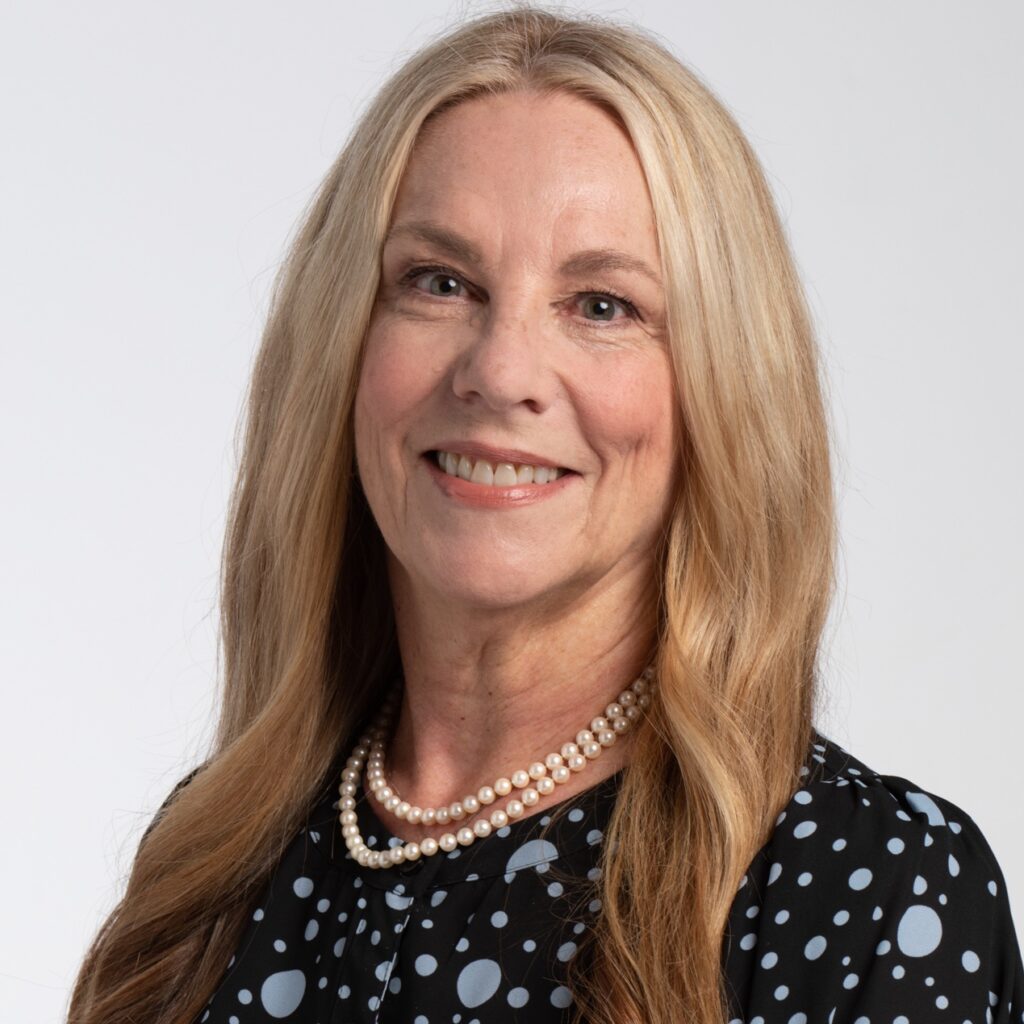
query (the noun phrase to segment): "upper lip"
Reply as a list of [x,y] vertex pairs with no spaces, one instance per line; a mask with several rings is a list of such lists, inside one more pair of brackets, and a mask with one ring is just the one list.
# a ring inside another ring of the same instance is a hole
[[572,470],[539,454],[516,449],[493,446],[473,441],[448,440],[437,443],[430,451],[445,451],[473,458],[483,459],[493,463],[503,462]]

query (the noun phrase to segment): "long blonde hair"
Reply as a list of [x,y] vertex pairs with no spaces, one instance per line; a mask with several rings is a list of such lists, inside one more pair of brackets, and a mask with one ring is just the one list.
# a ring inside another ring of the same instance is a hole
[[346,749],[400,665],[381,537],[354,474],[352,413],[363,342],[378,284],[381,250],[397,187],[418,133],[429,117],[469,97],[515,90],[564,90],[585,97],[617,117],[633,141],[652,197],[665,284],[669,335],[680,399],[681,484],[661,548],[656,697],[641,727],[603,845],[599,916],[589,939],[587,967],[569,978],[580,1020],[610,1024],[723,1024],[729,1010],[721,973],[722,936],[738,883],[798,784],[816,707],[818,651],[834,585],[835,517],[824,387],[806,300],[761,166],[734,119],[706,86],[649,32],[599,17],[517,4],[467,20],[410,57],[373,99],[310,204],[277,279],[250,387],[243,447],[223,553],[221,591],[222,702],[211,755],[160,815],[138,849],[124,894],[87,951],[72,993],[69,1024],[187,1024],[201,1011],[221,977],[256,899],[342,747]]

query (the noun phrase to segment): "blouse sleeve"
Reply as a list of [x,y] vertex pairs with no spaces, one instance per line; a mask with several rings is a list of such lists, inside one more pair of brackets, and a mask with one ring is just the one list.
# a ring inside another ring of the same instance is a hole
[[892,1021],[897,1024],[939,1024],[943,1022],[982,1024],[1020,1024],[1024,1019],[1024,967],[1005,880],[993,851],[978,825],[962,808],[935,794],[920,791],[908,781],[889,776],[887,780],[910,809],[911,832],[918,840],[889,862],[900,867],[886,881],[884,904],[880,907],[888,936],[871,949],[862,949],[859,976],[863,980],[842,1019],[858,1024]]

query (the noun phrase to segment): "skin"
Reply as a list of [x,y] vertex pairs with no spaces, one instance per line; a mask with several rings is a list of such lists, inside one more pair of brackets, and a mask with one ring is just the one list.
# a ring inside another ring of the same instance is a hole
[[[403,798],[423,807],[449,803],[562,747],[641,672],[654,648],[656,582],[653,550],[670,511],[678,464],[675,434],[677,403],[668,343],[655,222],[642,170],[628,136],[598,107],[576,96],[517,93],[468,100],[445,112],[420,135],[400,186],[382,259],[380,285],[368,332],[354,413],[359,477],[386,544],[406,692],[385,767],[389,782]],[[529,506],[496,510],[465,507],[441,492],[421,454],[454,437],[533,452],[580,473],[560,494]],[[528,817],[595,784],[628,762],[632,731],[522,815]],[[631,269],[565,274],[558,269],[570,255],[587,249],[616,249],[646,262],[656,279]],[[476,260],[400,231],[402,225],[429,220],[468,239],[480,253]],[[403,822],[370,802],[392,833],[410,841],[454,829]],[[431,263],[444,267],[400,283],[407,270]],[[638,314],[608,295],[628,297]]]

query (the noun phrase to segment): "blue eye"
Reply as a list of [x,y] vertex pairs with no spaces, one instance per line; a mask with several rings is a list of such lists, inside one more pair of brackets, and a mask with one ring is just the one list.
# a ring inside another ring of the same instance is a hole
[[[595,300],[608,310],[612,312],[614,305],[617,304],[624,308],[630,318],[638,318],[638,313],[635,306],[626,298],[609,292],[593,292],[584,295],[584,301]],[[614,317],[602,321],[605,322],[614,322]]]
[[[439,279],[449,285],[462,286],[461,280],[444,267],[423,266],[412,268],[402,276],[400,283],[405,284],[410,283],[421,277],[429,276],[432,278]],[[452,295],[455,289],[449,290],[435,291],[431,289],[428,293],[440,297]]]

